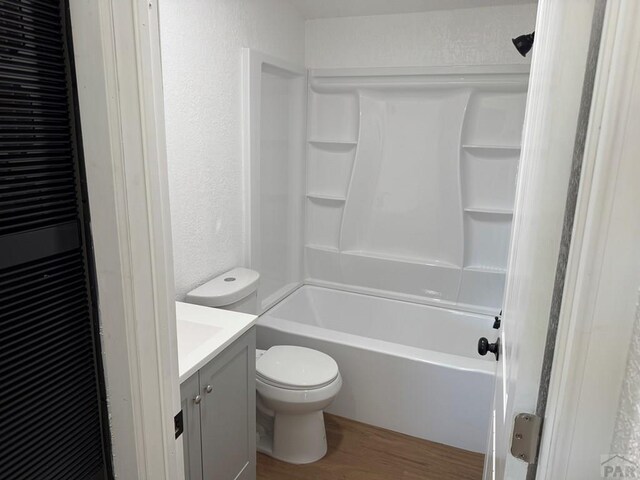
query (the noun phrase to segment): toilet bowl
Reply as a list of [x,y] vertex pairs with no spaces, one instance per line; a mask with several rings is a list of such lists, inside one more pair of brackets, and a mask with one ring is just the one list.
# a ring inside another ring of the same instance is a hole
[[[256,387],[257,425],[256,438],[258,451],[283,461],[296,464],[310,463],[319,460],[326,454],[327,448],[323,411],[335,398],[342,386],[342,379],[336,362],[328,355],[312,349],[296,346],[284,345],[256,351]],[[209,281],[186,295],[186,302],[213,307],[225,308],[248,313],[258,314],[256,301],[259,276],[257,272],[243,268],[237,268]]]
[[268,351],[257,351],[256,372],[257,407],[260,414],[257,419],[258,429],[257,445],[259,451],[284,461],[298,464],[309,463],[319,460],[326,454],[327,448],[323,411],[333,400],[340,390],[343,382],[336,363],[330,356],[315,350],[294,346],[273,346]]

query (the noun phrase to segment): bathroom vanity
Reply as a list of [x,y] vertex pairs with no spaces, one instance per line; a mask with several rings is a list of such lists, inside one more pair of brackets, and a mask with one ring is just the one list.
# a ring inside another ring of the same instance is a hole
[[256,448],[255,443],[255,316],[251,315],[176,302],[179,362],[181,389],[181,404],[184,424],[183,443],[185,463],[185,477],[189,480],[213,479],[228,480],[236,479],[243,480],[255,479]]

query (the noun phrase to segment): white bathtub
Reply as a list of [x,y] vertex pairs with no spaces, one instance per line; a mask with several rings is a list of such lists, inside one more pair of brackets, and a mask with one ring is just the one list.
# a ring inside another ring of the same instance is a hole
[[307,346],[327,353],[337,361],[343,378],[342,390],[328,411],[337,415],[433,441],[477,452],[485,452],[488,433],[496,361],[494,356],[480,357],[476,352],[478,337],[495,338],[492,317],[312,286],[303,286],[260,317],[257,330],[258,348],[281,344]]

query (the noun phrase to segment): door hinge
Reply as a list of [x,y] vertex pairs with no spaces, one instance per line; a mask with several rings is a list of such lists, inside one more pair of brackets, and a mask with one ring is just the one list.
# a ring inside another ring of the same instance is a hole
[[183,415],[183,411],[181,410],[175,415],[174,420],[175,439],[177,439],[183,432],[184,428]]
[[515,457],[529,464],[535,464],[537,460],[539,448],[542,429],[542,418],[536,415],[527,413],[521,413],[515,416],[511,447],[511,454]]

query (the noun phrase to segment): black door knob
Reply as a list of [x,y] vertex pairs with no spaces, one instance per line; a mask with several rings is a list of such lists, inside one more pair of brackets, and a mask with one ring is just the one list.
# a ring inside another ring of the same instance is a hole
[[496,361],[500,360],[499,359],[500,351],[500,338],[497,339],[495,343],[489,343],[488,339],[484,337],[481,337],[478,342],[478,353],[483,356],[490,352],[496,355]]

